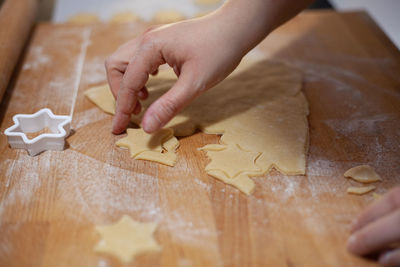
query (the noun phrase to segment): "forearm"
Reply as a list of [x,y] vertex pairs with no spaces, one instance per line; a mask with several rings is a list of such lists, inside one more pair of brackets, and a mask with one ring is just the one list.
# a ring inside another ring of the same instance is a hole
[[293,17],[310,4],[313,0],[228,0],[218,11],[213,14],[222,24],[222,29],[230,29],[231,40],[235,40],[236,44],[241,51],[245,54],[260,42],[272,31]]

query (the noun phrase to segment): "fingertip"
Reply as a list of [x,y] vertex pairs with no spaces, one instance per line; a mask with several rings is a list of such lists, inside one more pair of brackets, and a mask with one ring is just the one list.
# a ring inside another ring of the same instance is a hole
[[359,254],[358,251],[357,247],[358,241],[357,235],[353,234],[348,238],[347,243],[347,250],[352,253],[355,254]]
[[161,128],[162,127],[162,123],[160,121],[157,116],[150,114],[145,114],[145,115],[142,121],[142,127],[145,132],[150,134],[155,132]]
[[125,131],[129,122],[129,116],[127,120],[126,115],[126,114],[117,113],[113,119],[112,126],[112,133],[115,134],[120,134]]

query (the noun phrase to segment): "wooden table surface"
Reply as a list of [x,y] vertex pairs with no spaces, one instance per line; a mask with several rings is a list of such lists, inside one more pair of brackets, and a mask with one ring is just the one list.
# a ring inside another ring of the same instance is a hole
[[[373,266],[373,262],[350,255],[345,248],[351,220],[367,205],[373,201],[372,193],[362,196],[347,195],[346,187],[357,184],[342,177],[344,170],[360,164],[371,164],[383,179],[376,192],[383,193],[400,182],[400,53],[365,13],[305,12],[275,32],[257,48],[255,54],[285,62],[302,70],[305,76],[304,90],[310,105],[310,144],[306,176],[284,176],[275,171],[262,177],[253,178],[257,186],[254,194],[249,197],[207,175],[204,169],[208,159],[197,148],[206,144],[218,142],[218,136],[200,133],[181,139],[177,165],[173,168],[154,163],[131,159],[126,151],[118,148],[113,144],[121,137],[110,134],[112,116],[102,112],[82,95],[89,86],[106,82],[103,60],[122,43],[145,29],[143,24],[78,26],[42,24],[37,25],[16,76],[1,105],[0,168],[0,266],[122,266],[121,262],[111,256],[93,253],[93,248],[99,240],[94,225],[112,223],[126,213],[139,222],[159,222],[155,237],[163,248],[162,252],[140,255],[130,263],[134,266]],[[12,116],[18,113],[33,113],[44,107],[51,108],[56,115],[69,114],[73,109],[72,134],[68,139],[68,149],[60,152],[48,151],[31,158],[26,151],[10,149],[3,131],[12,124]]]

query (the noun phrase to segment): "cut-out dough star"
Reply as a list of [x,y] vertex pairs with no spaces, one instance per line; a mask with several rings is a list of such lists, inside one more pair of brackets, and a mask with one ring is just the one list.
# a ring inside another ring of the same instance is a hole
[[136,159],[148,160],[158,162],[170,166],[174,166],[176,162],[176,154],[175,152],[179,145],[179,141],[173,136],[173,130],[169,128],[165,128],[152,135],[148,134],[141,129],[128,129],[127,131],[128,135],[126,137],[119,140],[116,142],[116,146],[128,148],[132,157]]
[[229,184],[235,187],[239,190],[248,195],[251,195],[254,191],[255,188],[255,184],[249,177],[246,173],[241,173],[235,177],[233,178],[228,177],[226,173],[222,171],[218,170],[211,170],[206,172],[208,173],[208,174],[218,179],[227,184]]
[[244,172],[255,172],[261,170],[255,163],[256,159],[261,153],[257,152],[246,151],[242,149],[237,145],[207,145],[201,149],[207,151],[207,155],[212,161],[207,165],[205,169],[207,172],[213,170],[218,170],[222,171],[226,173],[228,177],[232,178]]
[[153,223],[142,223],[134,221],[128,216],[124,214],[119,221],[114,224],[103,226],[96,226],[96,229],[100,234],[102,238],[94,249],[97,252],[102,252],[114,255],[124,262],[129,262],[138,254],[146,252],[160,251],[161,248],[153,238],[153,234],[157,227],[157,224]]

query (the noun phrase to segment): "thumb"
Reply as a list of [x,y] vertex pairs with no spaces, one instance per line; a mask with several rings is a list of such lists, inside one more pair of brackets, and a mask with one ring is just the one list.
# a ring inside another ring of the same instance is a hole
[[161,128],[166,124],[178,113],[192,101],[196,96],[200,94],[202,88],[193,78],[193,72],[187,69],[185,71],[184,67],[177,81],[172,88],[153,103],[146,111],[142,120],[142,126],[145,132],[149,133],[153,133]]

